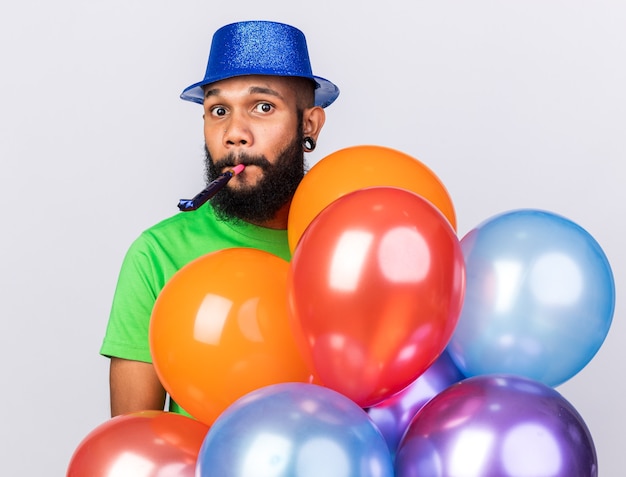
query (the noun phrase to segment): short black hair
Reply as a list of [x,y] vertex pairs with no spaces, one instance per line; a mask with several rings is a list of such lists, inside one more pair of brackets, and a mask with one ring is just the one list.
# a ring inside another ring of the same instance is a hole
[[298,108],[305,109],[313,107],[315,104],[315,89],[318,87],[315,81],[308,78],[300,77],[293,77],[294,82],[297,95],[297,100]]

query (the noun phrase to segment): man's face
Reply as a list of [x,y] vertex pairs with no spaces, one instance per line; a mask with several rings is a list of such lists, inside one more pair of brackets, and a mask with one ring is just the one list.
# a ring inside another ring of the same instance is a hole
[[205,135],[207,179],[212,180],[227,169],[241,163],[246,166],[244,171],[231,179],[227,187],[212,199],[213,206],[221,217],[235,217],[255,223],[262,223],[272,218],[281,207],[288,203],[304,174],[302,142],[302,113],[298,105],[297,92],[293,83],[284,78],[265,76],[246,76],[221,81],[211,85],[205,90],[204,113],[204,131]]

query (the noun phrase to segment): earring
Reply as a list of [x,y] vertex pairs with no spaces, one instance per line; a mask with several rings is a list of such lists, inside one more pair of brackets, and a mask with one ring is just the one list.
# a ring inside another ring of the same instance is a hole
[[306,153],[307,152],[311,152],[316,148],[316,144],[315,140],[311,137],[308,136],[303,139],[303,147]]

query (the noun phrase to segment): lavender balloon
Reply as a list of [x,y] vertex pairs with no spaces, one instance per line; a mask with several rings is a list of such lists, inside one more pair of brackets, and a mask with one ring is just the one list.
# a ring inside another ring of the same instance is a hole
[[328,388],[306,383],[281,383],[260,388],[237,400],[220,415],[207,434],[199,453],[196,470],[196,477],[319,477],[393,477],[392,459],[384,439],[365,411],[348,398]]
[[467,379],[444,390],[425,405],[410,424],[399,446],[395,463],[396,477],[409,477],[426,476],[433,477],[452,476],[477,477],[488,476],[511,477],[597,477],[596,451],[589,430],[575,408],[556,391],[543,383],[519,376],[501,375],[484,375]]
[[416,380],[402,391],[379,404],[368,409],[369,416],[385,438],[390,450],[393,456],[396,451],[401,438],[415,414],[433,397],[451,385],[463,379],[464,377],[445,350],[430,367]]

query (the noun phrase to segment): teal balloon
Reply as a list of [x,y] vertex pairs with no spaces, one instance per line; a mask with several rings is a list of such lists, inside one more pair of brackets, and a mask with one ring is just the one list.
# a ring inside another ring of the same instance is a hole
[[605,254],[599,244],[587,231],[567,218],[547,211],[525,209],[507,212],[490,218],[469,232],[460,242],[466,265],[466,288],[462,311],[447,350],[465,377],[497,373],[511,374],[527,377],[551,386],[556,386],[570,379],[589,363],[604,342],[612,321],[615,304],[615,286],[612,270]]
[[196,471],[197,477],[253,477],[393,477],[393,464],[391,455],[383,436],[362,408],[342,394],[318,385],[302,383],[281,383],[257,389],[231,404],[216,420],[205,437],[198,456]]

